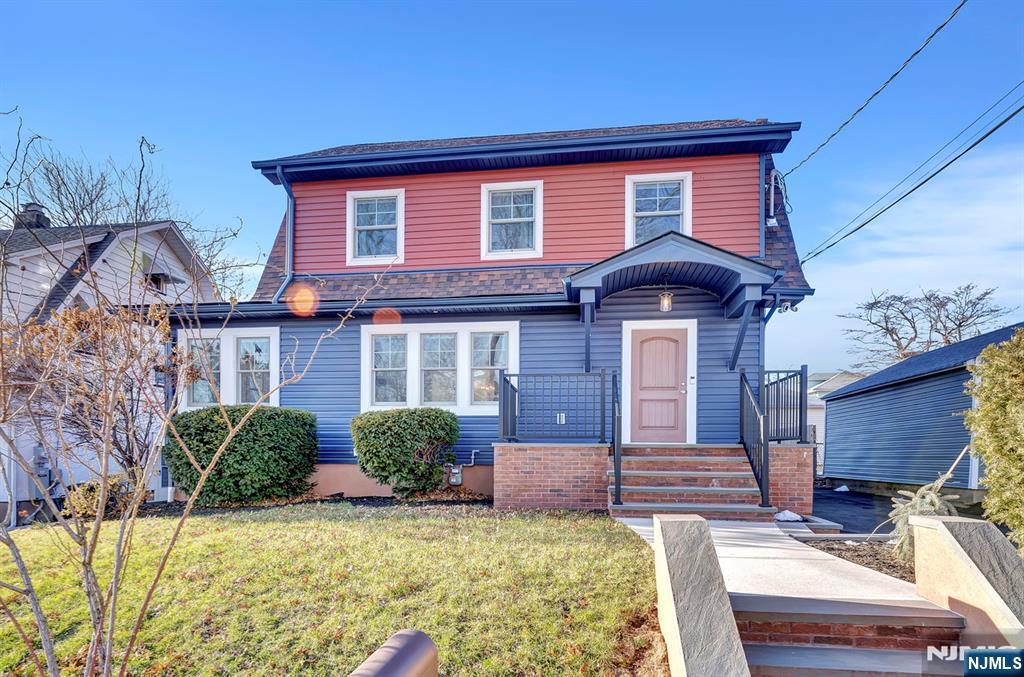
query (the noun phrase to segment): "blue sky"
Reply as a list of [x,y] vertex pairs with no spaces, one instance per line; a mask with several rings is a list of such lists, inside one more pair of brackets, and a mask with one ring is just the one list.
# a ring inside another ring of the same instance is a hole
[[[269,248],[284,206],[284,195],[249,167],[249,161],[347,143],[735,117],[801,121],[805,126],[777,162],[785,170],[797,162],[873,91],[951,10],[954,2],[777,2],[770,3],[444,3],[22,3],[5,5],[4,68],[0,70],[0,109],[18,105],[27,125],[67,152],[129,160],[141,134],[162,148],[156,161],[184,208],[208,224],[245,223],[239,254],[250,257]],[[1018,308],[1012,319],[1024,318],[1024,127],[1021,116],[947,173],[846,243],[814,261],[805,271],[819,293],[797,312],[775,317],[769,327],[769,364],[776,368],[808,362],[813,369],[844,367],[851,361],[836,316],[876,289],[900,291],[976,282],[1000,287],[1000,302]],[[947,29],[845,132],[788,180],[798,247],[803,253],[866,206],[1024,76],[1024,3],[971,0]]]

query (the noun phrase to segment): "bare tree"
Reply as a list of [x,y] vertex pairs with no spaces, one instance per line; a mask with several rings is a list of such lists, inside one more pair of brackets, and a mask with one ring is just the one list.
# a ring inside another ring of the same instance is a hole
[[860,368],[881,368],[911,356],[978,335],[1008,313],[1009,309],[996,304],[993,299],[996,288],[980,289],[972,283],[955,288],[951,291],[935,290],[922,290],[919,295],[889,293],[885,291],[873,294],[869,300],[857,305],[855,312],[838,316],[857,322],[859,326],[843,330],[853,344],[850,352],[860,356],[860,361],[853,366]]
[[[200,378],[214,383],[204,371],[210,367],[182,349],[203,330],[194,313],[194,295],[181,288],[174,298],[154,297],[132,279],[102,280],[87,258],[74,263],[85,268],[80,281],[96,300],[91,308],[70,306],[45,318],[8,313],[0,302],[0,477],[14,510],[14,472],[20,471],[38,492],[54,520],[50,534],[78,570],[82,598],[89,611],[91,634],[84,652],[83,675],[125,675],[163,572],[203,487],[236,434],[275,392],[304,378],[324,342],[337,334],[380,283],[380,276],[329,329],[323,332],[300,362],[296,350],[282,358],[280,383],[262,394],[234,424],[214,388],[214,400],[227,434],[208,462],[201,462],[176,430],[174,418],[189,384]],[[126,573],[137,565],[130,556],[140,509],[149,496],[160,448],[167,437],[175,439],[200,476],[160,554],[155,570],[144,569],[148,577],[141,603],[127,608],[121,602]],[[63,668],[57,658],[55,637],[35,582],[47,573],[47,568],[33,569],[21,551],[18,535],[0,522],[0,544],[7,549],[15,574],[0,584],[5,593],[0,609],[26,648],[26,666],[39,674],[57,676]],[[13,144],[1,148],[0,218],[12,219],[38,169],[46,172],[46,161],[31,158],[31,142],[22,138],[20,125]],[[140,214],[144,214],[146,159],[152,148],[143,138],[134,180],[134,207],[129,213],[138,247]],[[80,487],[70,466],[84,467],[96,493],[92,511],[60,499]],[[54,486],[46,486],[36,471],[35,460],[21,451],[22,436],[31,436],[53,468],[59,468]],[[116,430],[142,419],[155,420],[155,426],[141,430],[125,428],[145,446],[144,453],[119,453]],[[102,191],[72,191],[64,204],[73,204],[71,195],[78,195],[88,211],[103,207]],[[153,375],[159,370],[178,386],[169,392],[157,384]],[[81,168],[70,173],[90,185],[96,176]],[[41,245],[58,266],[55,277],[63,273],[60,254]],[[115,496],[120,510],[111,517],[104,509]],[[0,244],[0,270],[7,270],[6,257]],[[111,296],[110,288],[127,289],[126,296]],[[204,328],[216,334],[230,321],[230,314],[219,327]],[[135,409],[124,409],[126,398],[135,398]],[[6,278],[0,278],[0,291],[7,293]],[[173,342],[175,326],[181,339]]]
[[[138,161],[122,164],[109,157],[102,163],[94,163],[86,158],[65,155],[44,140],[38,138],[25,155],[25,161],[34,170],[24,175],[22,190],[25,199],[45,206],[55,227],[75,227],[108,223],[141,223],[159,220],[173,220],[210,273],[212,281],[223,298],[239,298],[246,292],[248,280],[247,272],[258,266],[259,261],[248,261],[231,253],[230,245],[235,243],[242,227],[241,223],[224,226],[199,225],[194,218],[183,210],[174,198],[169,183],[148,164]],[[156,153],[158,148],[143,139],[147,153]]]

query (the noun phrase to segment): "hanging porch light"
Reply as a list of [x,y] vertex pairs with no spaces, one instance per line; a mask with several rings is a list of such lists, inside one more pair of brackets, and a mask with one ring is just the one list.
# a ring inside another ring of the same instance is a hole
[[666,274],[663,280],[663,290],[659,295],[659,308],[660,312],[670,312],[672,309],[672,300],[673,294],[667,289],[668,275]]

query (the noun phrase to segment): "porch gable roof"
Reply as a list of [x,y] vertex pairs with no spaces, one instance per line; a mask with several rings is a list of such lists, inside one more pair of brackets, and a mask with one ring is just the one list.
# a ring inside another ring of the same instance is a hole
[[724,305],[735,298],[740,290],[748,292],[740,295],[748,302],[754,295],[758,298],[783,275],[783,271],[677,232],[669,232],[583,269],[573,272],[564,279],[567,296],[572,302],[581,302],[581,291],[593,290],[593,302],[599,304],[602,298],[630,288],[665,285],[694,287],[716,294]]

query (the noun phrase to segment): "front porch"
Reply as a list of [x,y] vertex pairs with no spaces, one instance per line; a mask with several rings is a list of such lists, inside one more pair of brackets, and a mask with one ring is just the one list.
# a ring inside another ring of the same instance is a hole
[[[809,514],[813,476],[807,444],[807,370],[765,371],[762,330],[775,311],[801,300],[772,290],[780,272],[764,264],[674,233],[669,233],[566,277],[566,295],[578,305],[583,357],[581,371],[498,373],[498,440],[495,446],[495,500],[498,505],[529,507],[531,492],[536,507],[561,507],[575,499],[579,507],[594,508],[594,489],[599,483],[603,503],[616,512],[697,512],[765,518],[781,507]],[[510,477],[534,488],[517,492],[521,499],[503,495],[500,486]],[[559,481],[563,464],[580,471]],[[562,485],[581,488],[576,499],[569,498]],[[598,470],[594,459],[604,454]],[[807,455],[807,473],[801,470]]]

